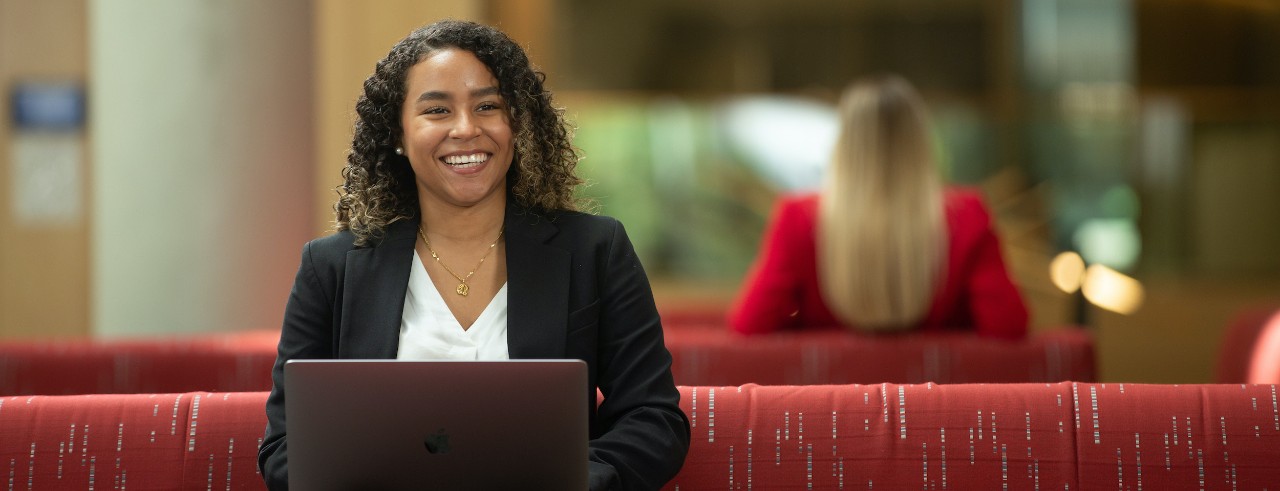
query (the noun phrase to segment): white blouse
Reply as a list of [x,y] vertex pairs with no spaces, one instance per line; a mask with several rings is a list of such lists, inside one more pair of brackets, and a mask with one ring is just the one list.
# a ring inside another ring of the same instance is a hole
[[507,284],[503,285],[470,328],[464,330],[447,306],[425,269],[415,248],[402,316],[397,360],[510,360],[507,344]]

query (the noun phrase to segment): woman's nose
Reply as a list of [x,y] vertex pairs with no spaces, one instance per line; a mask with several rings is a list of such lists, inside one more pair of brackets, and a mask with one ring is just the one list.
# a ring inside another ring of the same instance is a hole
[[473,115],[463,113],[459,115],[455,120],[449,136],[458,139],[466,139],[473,138],[479,135],[481,128],[477,125]]

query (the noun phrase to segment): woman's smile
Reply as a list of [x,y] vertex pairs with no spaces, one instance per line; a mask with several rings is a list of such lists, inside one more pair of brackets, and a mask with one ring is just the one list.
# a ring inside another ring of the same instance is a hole
[[440,159],[443,163],[449,166],[456,172],[463,174],[467,174],[477,172],[481,166],[489,161],[491,154],[484,152],[476,152],[474,153],[467,153],[446,155]]

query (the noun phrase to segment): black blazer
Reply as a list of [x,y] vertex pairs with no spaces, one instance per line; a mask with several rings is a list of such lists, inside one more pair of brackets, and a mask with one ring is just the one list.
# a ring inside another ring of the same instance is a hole
[[[508,302],[508,350],[512,359],[565,358],[585,360],[589,367],[590,435],[590,480],[592,489],[658,489],[679,471],[689,447],[689,421],[678,406],[679,395],[670,372],[671,357],[664,344],[661,326],[648,280],[621,224],[612,218],[573,212],[537,213],[509,203],[505,219]],[[380,242],[356,248],[349,230],[308,242],[303,248],[301,264],[286,307],[271,391],[266,404],[268,423],[258,458],[260,470],[270,489],[287,489],[287,451],[283,365],[289,359],[328,358],[387,359],[396,357],[403,309],[418,222],[407,219],[390,225]],[[596,388],[605,396],[597,408]]]

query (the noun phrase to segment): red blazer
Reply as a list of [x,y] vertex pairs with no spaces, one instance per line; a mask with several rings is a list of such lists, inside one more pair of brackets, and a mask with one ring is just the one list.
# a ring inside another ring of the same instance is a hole
[[[975,329],[981,336],[1019,340],[1026,335],[1028,313],[1019,292],[1007,273],[989,214],[979,194],[973,190],[950,188],[945,193],[944,203],[949,242],[946,270],[928,312],[917,328],[922,330]],[[747,274],[740,292],[730,308],[728,321],[732,330],[746,334],[764,333],[791,328],[835,329],[843,327],[821,298],[816,259],[816,230],[819,197],[816,193],[784,197],[777,205],[764,235],[759,255]]]

